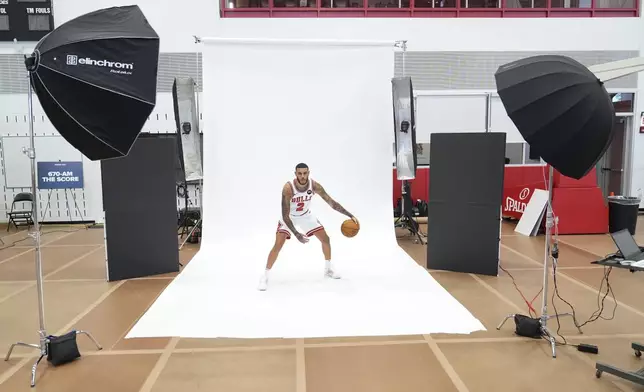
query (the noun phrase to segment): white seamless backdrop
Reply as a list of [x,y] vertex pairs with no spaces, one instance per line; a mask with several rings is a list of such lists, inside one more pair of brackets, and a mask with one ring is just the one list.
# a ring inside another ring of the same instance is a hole
[[[129,333],[127,338],[162,336],[255,338],[395,335],[433,333],[467,333],[485,328],[397,244],[393,227],[391,153],[393,138],[393,114],[391,84],[394,51],[393,42],[388,46],[264,43],[204,40],[204,93],[203,112],[209,127],[204,139],[204,176],[202,248]],[[268,292],[256,290],[274,239],[281,212],[281,191],[283,184],[293,178],[296,163],[305,162],[310,166],[312,178],[320,182],[336,200],[359,218],[362,230],[355,238],[343,238],[339,229],[344,218],[316,197],[312,211],[320,219],[331,237],[333,261],[343,278],[339,280],[323,279],[324,259],[317,238],[304,245],[293,238],[286,243],[271,274]]]
[[[393,142],[393,122],[390,79],[393,74],[393,48],[278,45],[231,45],[221,44],[204,50],[204,99],[208,108],[203,112],[212,130],[205,135],[204,149],[207,178],[204,184],[204,244],[223,245],[272,242],[281,210],[281,187],[294,177],[295,165],[300,162],[306,162],[311,170],[311,177],[321,183],[329,194],[360,219],[363,232],[354,241],[377,237],[391,245],[394,241],[393,228],[383,222],[391,223],[391,146]],[[316,197],[313,211],[332,234],[339,234],[339,225],[344,217],[331,210]]]

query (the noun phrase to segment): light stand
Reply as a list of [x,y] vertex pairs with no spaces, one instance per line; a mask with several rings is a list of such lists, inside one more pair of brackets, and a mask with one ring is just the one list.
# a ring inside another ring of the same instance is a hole
[[412,203],[411,196],[409,192],[409,184],[407,180],[402,180],[402,192],[401,213],[399,218],[395,222],[395,227],[396,227],[408,230],[411,234],[417,237],[417,242],[425,245],[423,238],[427,236],[421,232],[419,224],[414,218],[412,214]]
[[[35,239],[36,244],[35,248],[36,258],[36,279],[39,314],[39,344],[33,344],[19,342],[12,344],[4,360],[9,361],[14,348],[18,346],[33,348],[40,351],[40,356],[32,366],[31,379],[31,387],[35,386],[36,371],[39,364],[44,357],[48,356],[49,350],[50,336],[46,333],[44,321],[44,309],[43,276],[41,250],[41,236],[39,222],[37,195],[37,188],[35,143],[32,91],[31,81],[28,79],[28,106],[30,147],[22,151],[28,156],[31,161],[31,191],[34,196],[33,211],[34,232],[28,234]],[[76,334],[84,334],[90,338],[95,344],[100,351],[102,348],[89,332],[83,331],[75,331]]]
[[[199,183],[200,199],[200,206],[199,208],[200,212],[198,221],[197,221],[192,229],[191,229],[186,238],[182,243],[179,248],[180,251],[189,239],[192,235],[195,230],[200,227],[202,222],[203,216],[203,190],[202,192],[203,184],[203,178],[201,178]],[[187,192],[187,185],[186,187],[186,194]],[[187,206],[186,208],[186,215],[187,213]]]
[[179,226],[180,232],[180,236],[182,237],[189,232],[189,223],[190,219],[189,208],[189,204],[191,204],[190,199],[189,201],[188,184],[185,178],[182,184],[177,185],[177,191],[179,198],[181,195],[178,189],[183,189],[184,206],[183,217]]
[[[539,319],[541,335],[550,342],[552,351],[552,357],[556,359],[556,342],[555,335],[547,328],[547,321],[551,319],[566,316],[572,317],[574,323],[581,335],[582,332],[573,313],[567,313],[548,315],[547,310],[548,294],[549,267],[548,262],[551,257],[554,266],[558,264],[558,243],[556,239],[552,242],[552,230],[555,225],[555,220],[552,208],[553,182],[553,167],[549,165],[548,188],[548,197],[546,217],[545,248],[543,274],[542,309],[541,314]],[[514,317],[516,314],[510,314],[504,318],[497,328],[499,331],[507,320]]]

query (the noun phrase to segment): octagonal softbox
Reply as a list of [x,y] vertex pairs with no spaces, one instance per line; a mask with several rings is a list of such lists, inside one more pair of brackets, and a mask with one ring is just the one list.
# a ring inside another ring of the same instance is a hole
[[588,174],[605,152],[612,140],[615,113],[611,99],[602,82],[587,67],[568,57],[559,55],[540,55],[522,59],[500,66],[495,75],[497,90],[508,115],[526,141],[545,161],[562,174],[578,180]]
[[43,38],[36,46],[33,54],[25,60],[30,74],[30,81],[47,116],[61,135],[91,161],[126,156],[156,104],[157,74],[160,42],[158,35],[150,25],[138,6],[126,6],[103,9],[81,16],[62,25]]

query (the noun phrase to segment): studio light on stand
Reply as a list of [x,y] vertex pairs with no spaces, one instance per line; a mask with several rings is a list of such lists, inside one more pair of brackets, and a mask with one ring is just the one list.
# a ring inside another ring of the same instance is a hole
[[[198,184],[200,193],[200,200],[203,201],[202,195],[203,173],[203,163],[201,151],[201,137],[199,121],[198,86],[191,77],[179,77],[174,80],[172,92],[177,135],[178,158],[181,168],[179,186],[183,187],[185,204],[181,226],[181,235],[188,233],[179,250],[201,229],[202,215],[200,208],[189,208],[188,184]],[[197,212],[198,217],[190,229],[192,217]]]
[[416,137],[413,88],[410,77],[392,78],[392,86],[394,117],[394,125],[397,179],[402,181],[402,195],[400,216],[395,223],[395,227],[406,229],[417,238],[417,242],[424,244],[423,238],[427,236],[421,232],[419,224],[413,215],[413,204],[411,196],[409,181],[415,179],[417,164]]
[[578,331],[582,333],[573,313],[548,314],[548,287],[550,263],[553,267],[553,275],[558,262],[559,252],[557,240],[552,235],[557,222],[552,206],[554,169],[566,177],[579,179],[588,174],[606,151],[612,139],[615,113],[611,99],[602,82],[592,71],[571,58],[557,55],[542,55],[522,59],[499,67],[495,75],[497,90],[508,115],[531,148],[537,150],[548,166],[548,193],[543,273],[543,285],[541,314],[538,319],[516,314],[507,315],[497,328],[501,328],[508,319],[514,318],[518,335],[539,338],[543,337],[551,343],[552,357],[556,357],[556,338],[546,325],[549,320],[563,316],[571,316]]
[[[31,162],[31,186],[33,195],[37,197],[36,158],[32,94],[35,92],[45,113],[62,137],[90,160],[117,158],[127,155],[156,103],[156,85],[159,49],[159,38],[137,6],[126,6],[99,10],[79,17],[60,26],[38,42],[32,55],[24,59],[29,78],[28,101],[30,147],[25,151]],[[37,367],[44,357],[54,366],[65,364],[81,357],[76,340],[78,334],[88,335],[99,350],[103,349],[89,332],[73,330],[60,336],[49,335],[46,330],[45,319],[42,261],[38,206],[37,200],[33,205],[34,232],[36,263],[36,278],[39,321],[39,344],[19,342],[12,344],[5,358],[8,362],[16,345],[40,350],[40,356],[32,367],[31,386],[34,387]]]

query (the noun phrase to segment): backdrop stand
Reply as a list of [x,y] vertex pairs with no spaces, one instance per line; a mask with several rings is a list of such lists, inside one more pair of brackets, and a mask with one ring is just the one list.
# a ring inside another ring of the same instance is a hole
[[[547,311],[548,295],[549,266],[548,263],[550,258],[552,258],[552,264],[556,267],[558,260],[558,242],[556,238],[552,242],[552,230],[555,225],[555,220],[552,208],[553,182],[553,166],[549,165],[548,186],[548,196],[546,218],[546,225],[544,258],[543,273],[542,308],[541,315],[539,319],[541,334],[551,343],[552,357],[556,359],[556,342],[555,335],[547,328],[547,321],[551,319],[567,316],[571,317],[580,334],[583,333],[573,313],[565,313],[549,315]],[[510,314],[504,318],[496,330],[500,330],[507,320],[515,317],[515,314]]]
[[[28,75],[28,101],[29,129],[30,147],[22,151],[31,159],[31,189],[35,201],[33,204],[33,219],[34,231],[28,234],[35,239],[37,296],[38,300],[39,316],[39,344],[33,344],[19,342],[12,344],[4,360],[9,361],[14,348],[17,346],[27,347],[40,350],[40,356],[32,367],[31,378],[31,387],[35,387],[35,379],[37,367],[43,358],[48,356],[49,352],[49,346],[51,336],[47,334],[44,321],[44,305],[42,259],[41,256],[41,236],[39,224],[37,194],[37,185],[35,144],[32,91],[32,87],[29,72]],[[100,351],[102,348],[90,333],[85,331],[71,331],[75,334],[84,334],[90,338],[95,344]]]

